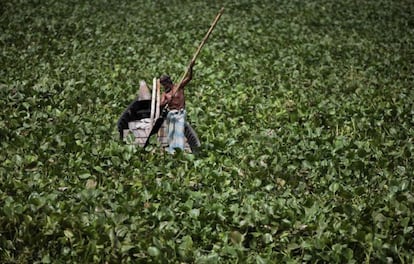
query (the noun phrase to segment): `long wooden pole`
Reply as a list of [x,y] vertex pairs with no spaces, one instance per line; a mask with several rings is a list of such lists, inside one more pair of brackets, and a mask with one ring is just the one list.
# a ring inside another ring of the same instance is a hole
[[202,48],[205,44],[211,33],[212,32],[223,13],[224,11],[224,7],[222,7],[216,16],[211,25],[208,31],[201,42],[191,60],[187,68],[180,81],[173,92],[173,95],[175,95],[177,91],[177,90],[181,85],[185,78],[188,74],[191,66],[196,60]]
[[153,84],[151,102],[151,107],[150,118],[151,126],[154,122],[155,116],[155,110],[156,94],[156,78],[153,78]]
[[156,104],[155,117],[156,119],[159,118],[160,112],[160,108],[159,106],[161,101],[160,98],[160,79],[157,79],[156,82]]

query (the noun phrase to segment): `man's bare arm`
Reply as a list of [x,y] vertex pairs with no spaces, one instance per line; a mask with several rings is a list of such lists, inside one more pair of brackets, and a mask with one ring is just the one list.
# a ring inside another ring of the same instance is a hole
[[166,95],[164,92],[161,97],[160,104],[161,107],[164,107],[165,106],[167,102],[166,101]]
[[193,74],[193,70],[194,62],[192,62],[189,68],[189,69],[188,73],[182,82],[180,86],[180,87],[177,88],[179,89],[183,89],[192,79]]

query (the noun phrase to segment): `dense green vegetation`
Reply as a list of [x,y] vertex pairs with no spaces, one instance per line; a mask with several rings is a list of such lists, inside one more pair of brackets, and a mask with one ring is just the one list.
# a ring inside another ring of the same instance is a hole
[[144,154],[139,148],[119,142],[116,126],[117,119],[137,94],[139,80],[150,82],[154,77],[166,72],[178,79],[222,4],[217,1],[131,1],[99,0],[95,1],[3,0],[0,6],[0,188],[0,263],[146,263],[303,263],[413,263],[414,227],[413,164],[414,140],[414,4],[408,0],[326,0],[292,1],[285,0],[225,1],[225,12],[196,63],[194,79],[187,88],[188,119],[200,137],[202,148],[198,156],[180,152],[175,156],[167,155],[154,145]]

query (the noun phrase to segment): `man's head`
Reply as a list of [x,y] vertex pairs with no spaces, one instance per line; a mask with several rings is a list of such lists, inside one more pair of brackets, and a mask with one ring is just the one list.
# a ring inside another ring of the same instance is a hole
[[161,85],[166,86],[170,85],[168,84],[173,84],[173,83],[169,75],[163,75],[160,77],[160,81]]

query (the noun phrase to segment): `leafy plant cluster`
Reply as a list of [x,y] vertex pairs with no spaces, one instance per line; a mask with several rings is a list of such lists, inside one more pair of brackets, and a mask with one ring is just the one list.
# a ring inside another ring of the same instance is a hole
[[186,89],[188,118],[200,137],[202,148],[196,155],[183,153],[171,157],[154,145],[148,153],[118,140],[116,121],[126,106],[135,98],[141,78],[150,84],[153,77],[167,72],[175,79],[179,78],[222,3],[199,1],[67,1],[5,0],[0,7],[0,147],[0,259],[2,263],[139,263],[143,262],[170,263],[412,263],[414,236],[413,156],[414,148],[414,74],[414,5],[409,1],[372,0],[354,1],[313,0],[309,1],[224,1],[225,12],[196,62],[194,79]]

